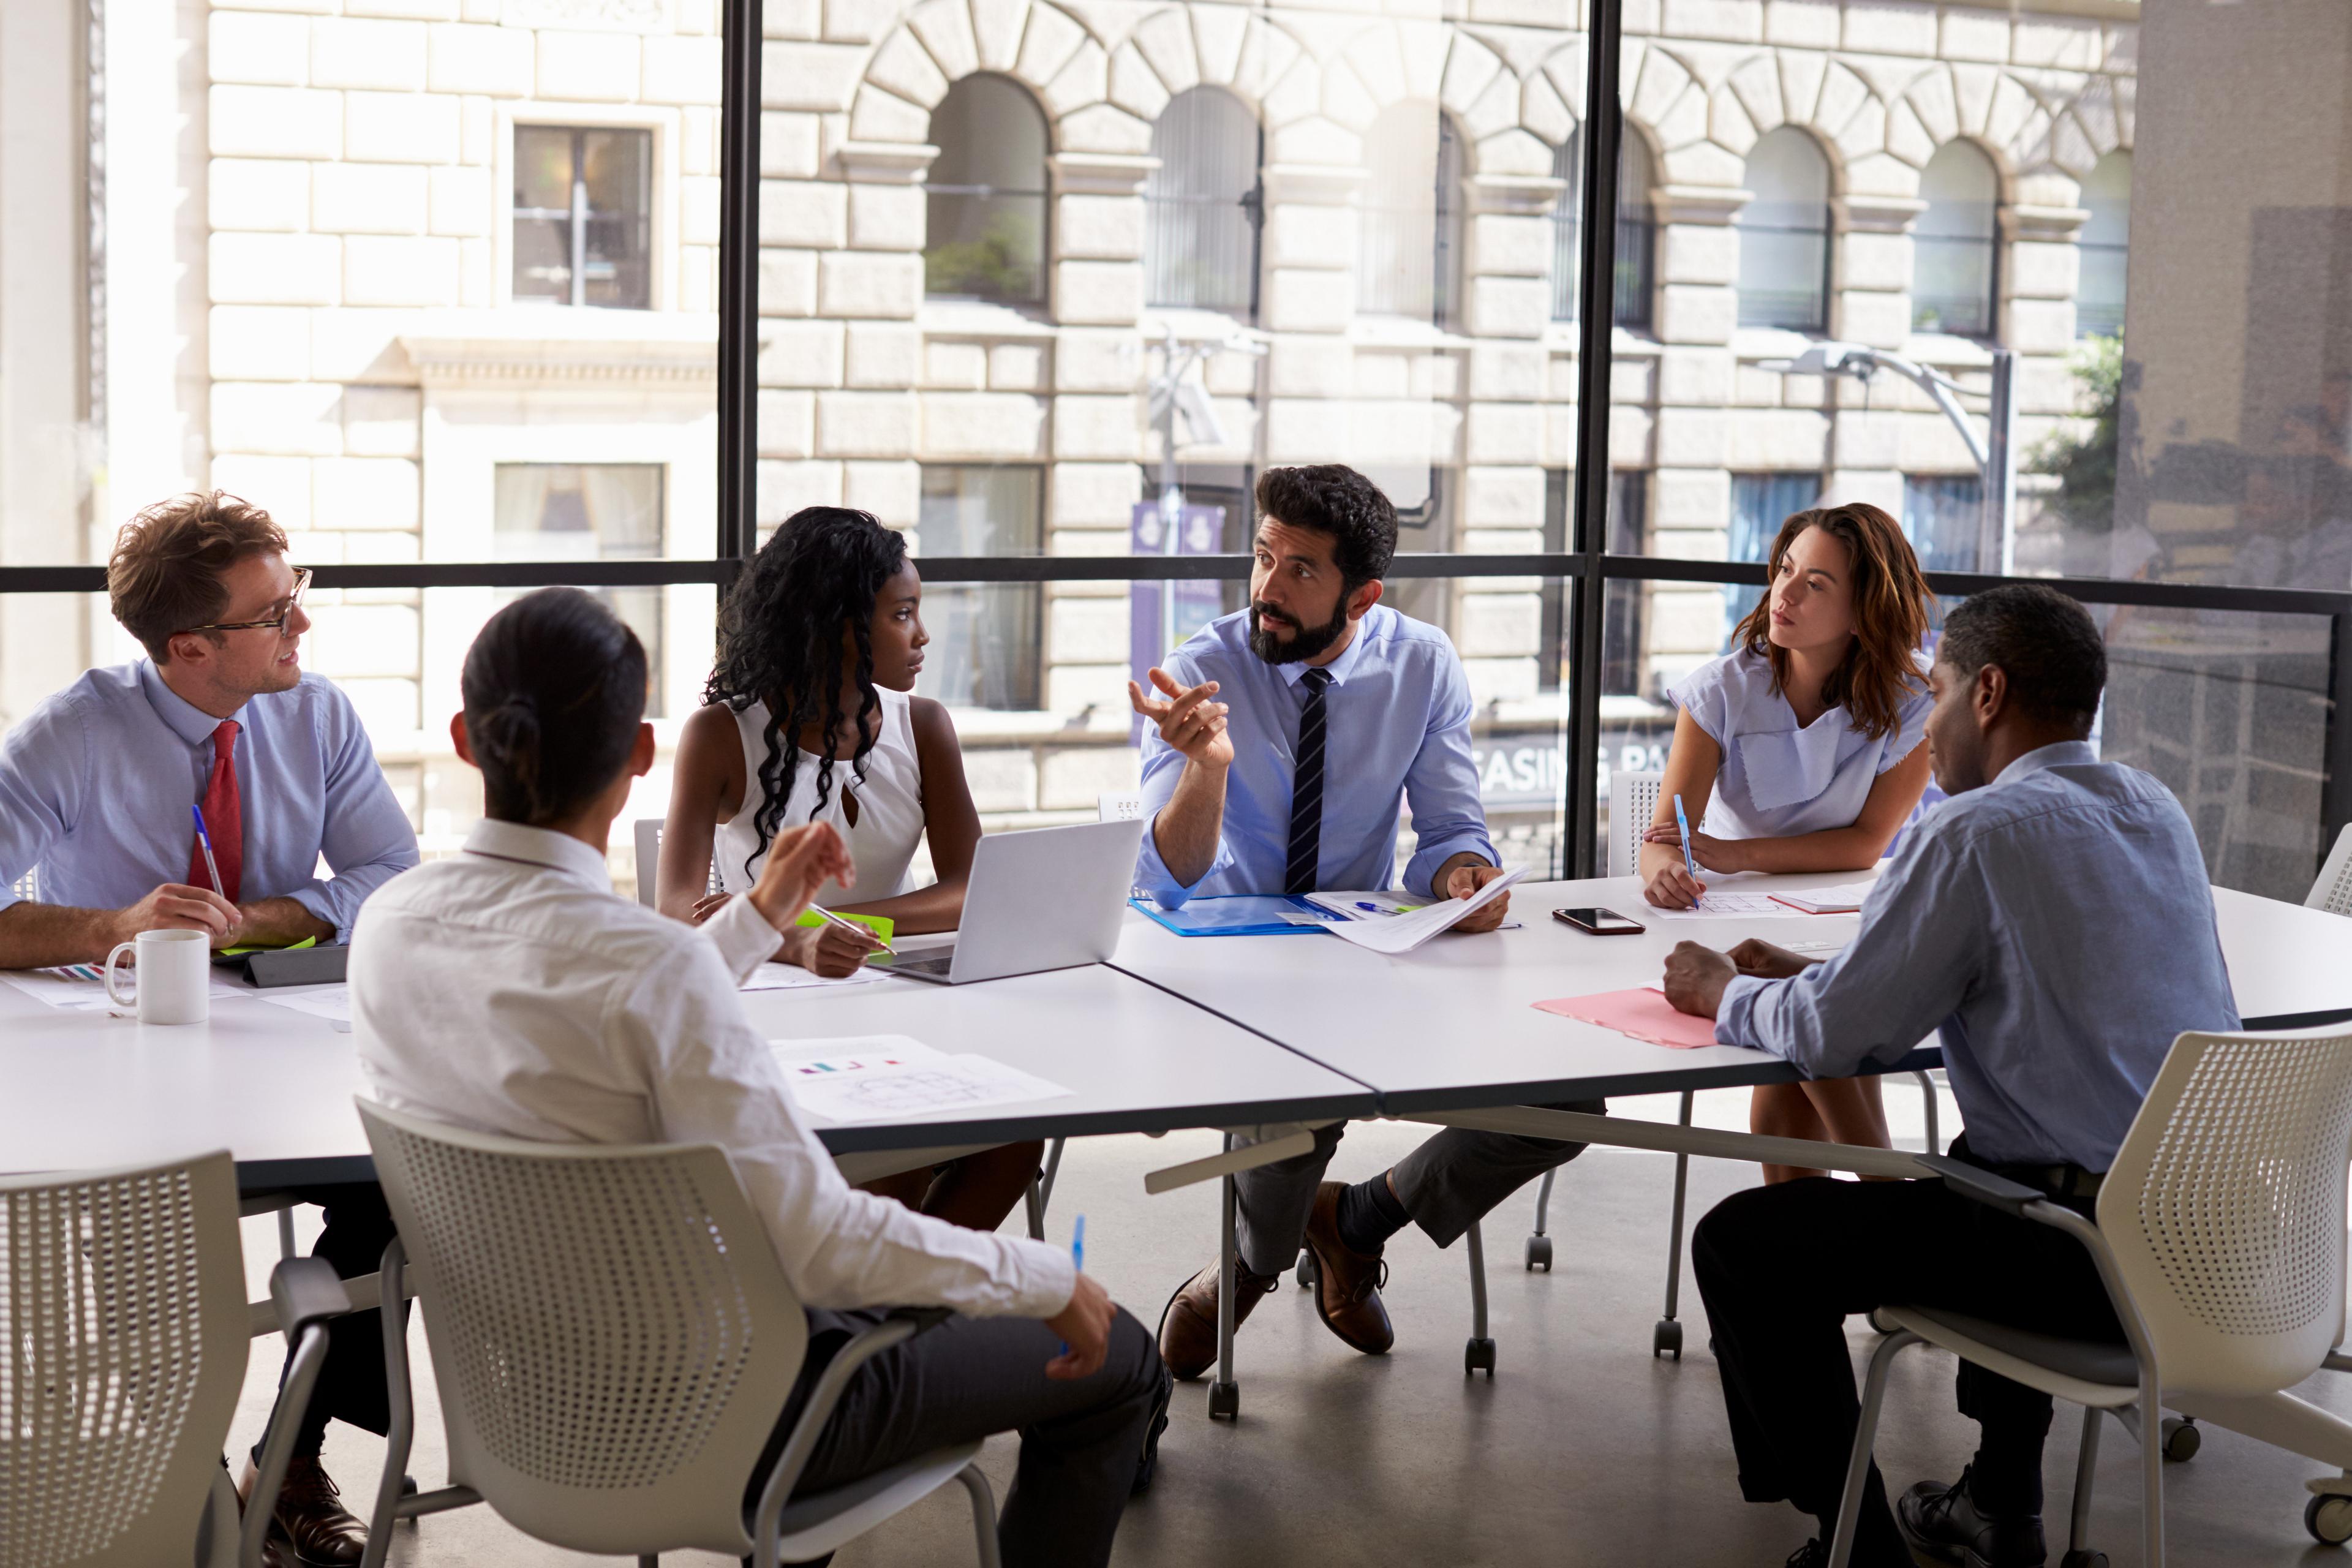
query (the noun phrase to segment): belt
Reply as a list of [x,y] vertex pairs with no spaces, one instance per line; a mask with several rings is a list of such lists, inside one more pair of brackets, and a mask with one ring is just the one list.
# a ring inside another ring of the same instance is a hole
[[2096,1198],[2103,1185],[2105,1173],[2091,1172],[2079,1165],[2069,1163],[2053,1164],[2006,1164],[1992,1167],[1999,1174],[2042,1190],[2054,1197],[2085,1199]]

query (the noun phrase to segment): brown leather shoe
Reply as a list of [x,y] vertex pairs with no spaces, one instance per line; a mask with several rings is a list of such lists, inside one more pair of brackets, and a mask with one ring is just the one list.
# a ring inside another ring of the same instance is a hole
[[[275,1508],[270,1542],[279,1548],[278,1557],[305,1568],[355,1568],[364,1554],[367,1536],[364,1524],[341,1505],[339,1489],[317,1457],[289,1458],[286,1479]],[[257,1474],[249,1460],[237,1487],[241,1505],[247,1502]]]
[[[1219,1268],[1213,1264],[1197,1273],[1173,1294],[1163,1310],[1158,1336],[1162,1358],[1175,1379],[1195,1379],[1215,1363],[1218,1351],[1218,1317]],[[1256,1275],[1237,1259],[1234,1268],[1236,1285],[1234,1321],[1236,1331],[1261,1300],[1277,1289],[1281,1275]]]
[[1387,1268],[1383,1258],[1355,1253],[1340,1240],[1337,1222],[1338,1203],[1346,1187],[1341,1182],[1325,1182],[1318,1187],[1305,1235],[1306,1243],[1314,1255],[1317,1267],[1315,1299],[1317,1312],[1326,1327],[1352,1348],[1368,1354],[1384,1354],[1393,1344],[1393,1329],[1378,1291],[1386,1281]]

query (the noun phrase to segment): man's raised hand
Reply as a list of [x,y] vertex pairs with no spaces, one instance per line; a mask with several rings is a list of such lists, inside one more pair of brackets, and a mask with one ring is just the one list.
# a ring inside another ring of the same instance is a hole
[[1189,689],[1181,688],[1165,671],[1155,668],[1149,672],[1152,684],[1170,700],[1157,700],[1132,680],[1128,683],[1132,710],[1156,725],[1162,740],[1191,763],[1220,768],[1230,765],[1234,755],[1227,727],[1228,705],[1207,700],[1220,689],[1213,680]]

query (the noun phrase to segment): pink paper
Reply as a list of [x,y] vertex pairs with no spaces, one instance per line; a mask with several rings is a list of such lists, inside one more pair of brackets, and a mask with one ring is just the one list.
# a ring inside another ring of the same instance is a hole
[[1533,1003],[1536,1009],[1606,1027],[1642,1041],[1673,1048],[1685,1049],[1716,1044],[1713,1020],[1681,1013],[1671,1006],[1659,988],[1638,988]]

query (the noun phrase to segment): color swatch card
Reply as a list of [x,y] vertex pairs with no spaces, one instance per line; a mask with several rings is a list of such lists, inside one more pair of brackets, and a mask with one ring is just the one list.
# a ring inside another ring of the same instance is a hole
[[1716,1044],[1713,1020],[1681,1013],[1671,1006],[1661,990],[1645,987],[1533,1003],[1536,1009],[1614,1030],[1632,1038],[1673,1048],[1685,1049]]

